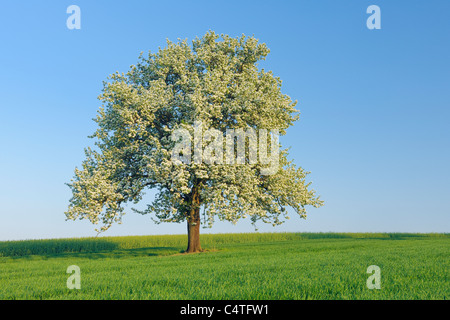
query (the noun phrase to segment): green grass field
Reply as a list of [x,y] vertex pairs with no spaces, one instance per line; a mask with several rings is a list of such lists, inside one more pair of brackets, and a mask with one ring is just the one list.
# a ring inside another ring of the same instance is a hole
[[[254,233],[250,234],[205,234],[201,236],[202,246],[207,252],[196,254],[179,254],[186,246],[186,235],[114,237],[0,242],[0,299],[222,299],[267,299],[271,300],[302,299],[448,299],[450,295],[449,276],[449,264],[450,234],[390,234],[274,233],[264,234]],[[68,290],[66,283],[69,276],[66,271],[70,265],[78,265],[81,270],[81,290]],[[378,265],[381,271],[381,289],[368,289],[365,282],[369,276],[366,272],[369,265]]]

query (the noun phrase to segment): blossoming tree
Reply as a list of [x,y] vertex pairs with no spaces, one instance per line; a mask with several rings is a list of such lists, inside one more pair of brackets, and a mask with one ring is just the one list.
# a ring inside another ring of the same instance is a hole
[[[96,139],[94,147],[85,149],[86,158],[68,185],[73,192],[66,215],[67,219],[89,219],[93,224],[103,224],[97,231],[105,231],[115,222],[121,223],[125,203],[139,203],[147,189],[157,189],[157,194],[144,210],[132,209],[142,214],[152,214],[155,222],[187,222],[188,243],[186,252],[200,252],[200,225],[211,226],[216,218],[236,223],[239,219],[249,217],[253,224],[260,221],[277,225],[282,223],[284,218],[289,218],[287,208],[291,209],[302,218],[306,217],[306,206],[320,207],[322,202],[306,181],[307,172],[287,159],[287,149],[274,154],[274,144],[281,148],[277,139],[268,139],[268,150],[257,150],[257,154],[271,150],[276,157],[277,169],[264,173],[268,163],[250,161],[253,135],[244,136],[242,161],[216,161],[225,154],[214,151],[215,160],[181,161],[173,154],[179,137],[173,133],[182,129],[194,135],[194,143],[176,156],[194,154],[208,158],[204,151],[212,144],[211,136],[195,137],[199,124],[205,133],[210,128],[222,133],[232,130],[276,130],[281,136],[298,118],[295,103],[286,95],[281,93],[281,80],[263,69],[258,71],[257,63],[268,55],[269,49],[255,38],[244,36],[234,38],[209,31],[201,38],[196,38],[190,46],[187,41],[168,42],[166,47],[145,57],[141,54],[138,62],[125,74],[115,73],[109,77],[99,98],[103,103],[95,120],[99,127],[91,137]],[[232,146],[231,153],[237,155],[239,147]],[[235,143],[233,137],[226,142]]]

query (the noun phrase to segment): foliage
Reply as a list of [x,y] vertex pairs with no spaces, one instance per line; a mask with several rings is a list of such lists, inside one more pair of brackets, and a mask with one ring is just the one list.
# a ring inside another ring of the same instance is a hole
[[[280,217],[288,218],[286,207],[290,207],[301,217],[306,217],[306,206],[320,207],[322,202],[306,180],[307,172],[288,160],[287,150],[280,150],[277,172],[265,175],[266,164],[259,162],[255,164],[235,165],[203,162],[181,163],[171,160],[175,141],[171,138],[176,130],[184,129],[193,134],[194,123],[201,123],[203,133],[209,128],[223,132],[232,129],[276,129],[282,136],[298,117],[294,102],[281,91],[281,80],[270,71],[258,70],[257,62],[265,59],[269,52],[266,45],[251,37],[232,38],[222,34],[222,41],[217,41],[220,36],[211,31],[200,39],[196,38],[190,47],[186,40],[175,43],[167,40],[167,47],[145,57],[141,54],[139,61],[125,74],[112,74],[99,98],[103,103],[96,119],[98,130],[91,136],[96,139],[96,148],[86,148],[86,159],[69,184],[73,195],[66,215],[68,219],[88,219],[95,224],[102,223],[101,231],[107,230],[115,221],[121,223],[125,203],[139,203],[145,191],[151,189],[159,190],[154,200],[145,210],[137,211],[143,214],[152,213],[156,222],[178,222],[192,219],[192,224],[200,223],[198,211],[202,206],[205,226],[211,226],[215,217],[235,223],[242,218],[249,217],[253,223],[260,221],[276,225],[283,223]],[[201,149],[205,149],[210,141],[201,139]]]

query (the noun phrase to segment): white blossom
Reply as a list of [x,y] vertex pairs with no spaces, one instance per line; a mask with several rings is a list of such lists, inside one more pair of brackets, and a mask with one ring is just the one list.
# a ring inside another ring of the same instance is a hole
[[[221,144],[225,147],[227,142],[220,135],[228,130],[277,130],[281,136],[298,118],[298,112],[295,108],[296,102],[281,92],[281,80],[270,71],[258,70],[257,62],[265,59],[269,52],[267,46],[254,38],[243,36],[234,39],[226,35],[220,36],[209,31],[204,37],[195,39],[190,46],[186,40],[175,42],[168,41],[166,47],[145,57],[141,54],[138,64],[132,66],[126,74],[115,73],[109,77],[99,98],[103,103],[95,120],[99,129],[91,136],[95,139],[95,148],[86,148],[86,159],[69,184],[73,194],[66,216],[70,219],[88,219],[95,224],[102,223],[99,232],[107,230],[114,222],[120,223],[126,202],[139,203],[146,189],[158,189],[157,195],[144,211],[135,211],[145,214],[151,214],[156,222],[179,222],[187,219],[191,210],[193,188],[198,186],[204,226],[211,226],[215,217],[235,223],[241,218],[249,217],[253,223],[260,221],[276,225],[282,223],[282,217],[288,218],[285,208],[290,207],[302,218],[306,217],[306,206],[319,207],[322,203],[306,181],[307,172],[287,160],[287,151],[282,149],[279,153],[277,170],[269,175],[264,175],[265,166],[259,162],[235,163],[225,161],[230,152],[217,153]],[[206,150],[206,161],[185,163],[173,160],[172,155],[175,142],[171,137],[175,130],[184,130],[194,136],[195,124],[200,122],[202,127],[197,129],[216,138],[216,144],[208,145],[211,141],[201,141],[201,147]]]

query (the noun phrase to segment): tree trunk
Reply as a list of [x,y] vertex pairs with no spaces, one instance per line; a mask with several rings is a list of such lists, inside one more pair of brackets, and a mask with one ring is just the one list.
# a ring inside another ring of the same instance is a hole
[[192,190],[192,201],[191,208],[189,214],[187,218],[188,244],[187,248],[186,253],[193,253],[202,251],[200,243],[200,207],[199,190],[199,186],[195,185]]

